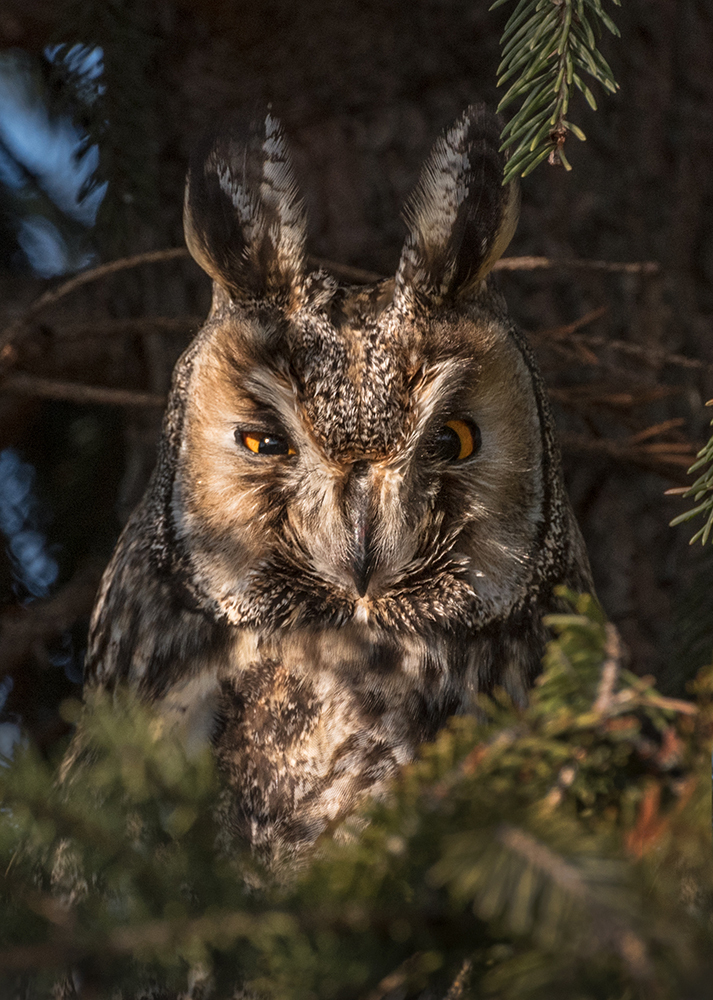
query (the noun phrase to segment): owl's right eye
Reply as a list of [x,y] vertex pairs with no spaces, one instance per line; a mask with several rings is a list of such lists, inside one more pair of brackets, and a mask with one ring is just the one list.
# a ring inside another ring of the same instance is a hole
[[237,441],[254,454],[261,456],[280,456],[287,457],[296,454],[288,439],[281,436],[257,432],[236,430],[235,435]]

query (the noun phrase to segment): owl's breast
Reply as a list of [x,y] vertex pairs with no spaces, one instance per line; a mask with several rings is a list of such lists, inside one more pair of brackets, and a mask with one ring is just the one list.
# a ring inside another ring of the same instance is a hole
[[467,659],[454,641],[406,639],[399,643],[354,625],[320,632],[295,632],[261,641],[259,647],[242,635],[236,646],[236,664],[220,681],[215,742],[217,755],[233,792],[230,822],[233,830],[267,854],[291,853],[313,842],[326,827],[344,817],[366,793],[377,794],[400,766],[412,760],[420,743],[433,738],[448,716],[462,708],[467,697]]

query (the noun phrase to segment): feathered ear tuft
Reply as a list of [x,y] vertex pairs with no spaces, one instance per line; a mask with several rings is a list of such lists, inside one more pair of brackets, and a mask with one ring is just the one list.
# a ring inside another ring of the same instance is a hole
[[194,154],[187,177],[184,207],[184,231],[189,251],[200,266],[237,302],[253,299],[267,299],[288,308],[299,294],[303,277],[306,218],[280,124],[269,112],[263,122],[251,124],[248,128],[221,134]]
[[420,297],[434,304],[468,295],[488,273],[505,250],[516,228],[519,211],[519,191],[517,183],[502,184],[506,155],[499,151],[501,120],[481,106],[472,106],[437,141],[424,165],[419,182],[404,210],[409,232],[404,246],[396,279],[395,296]]

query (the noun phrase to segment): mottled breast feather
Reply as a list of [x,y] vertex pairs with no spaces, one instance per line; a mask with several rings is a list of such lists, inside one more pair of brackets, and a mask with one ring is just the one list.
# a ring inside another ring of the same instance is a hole
[[225,824],[275,864],[301,853],[367,796],[383,794],[389,779],[455,713],[472,711],[477,693],[500,685],[521,701],[537,673],[547,634],[542,617],[558,608],[555,586],[592,589],[587,556],[567,499],[547,394],[530,349],[512,323],[488,274],[512,237],[517,219],[518,191],[502,184],[505,156],[499,152],[500,121],[480,107],[472,107],[436,142],[405,212],[408,230],[395,278],[363,286],[346,285],[324,270],[309,271],[305,251],[306,221],[280,124],[272,117],[219,137],[196,152],[186,185],[185,228],[189,251],[213,280],[213,304],[207,322],[176,365],[157,466],[144,498],[127,525],[105,574],[92,621],[85,677],[89,686],[131,685],[173,720],[189,744],[211,741],[228,783]]

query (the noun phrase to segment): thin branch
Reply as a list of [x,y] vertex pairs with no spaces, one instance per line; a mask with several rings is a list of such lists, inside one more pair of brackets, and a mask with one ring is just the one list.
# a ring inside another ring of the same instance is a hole
[[685,418],[673,418],[648,427],[648,428],[636,433],[629,438],[629,443],[633,445],[638,444],[650,438],[684,426],[685,422]]
[[519,256],[517,257],[503,257],[494,265],[493,270],[516,271],[549,270],[556,269],[582,271],[597,271],[607,273],[622,273],[648,275],[658,274],[661,269],[660,263],[654,261],[634,262],[616,262],[570,258],[552,258],[541,256]]
[[158,251],[153,251],[116,260],[82,272],[56,287],[45,292],[19,317],[0,334],[0,361],[6,361],[6,350],[20,335],[35,316],[84,285],[97,281],[111,274],[145,264],[178,259],[188,257],[187,248],[172,248]]
[[542,340],[554,347],[558,342],[569,343],[575,347],[604,348],[631,355],[657,368],[667,365],[682,367],[704,371],[713,371],[713,364],[678,354],[673,354],[660,349],[645,347],[641,345],[597,335],[563,333],[560,337],[556,335],[561,330],[567,330],[563,327],[548,331],[532,331],[527,334],[533,341]]
[[587,326],[603,316],[608,312],[608,306],[602,306],[587,312],[577,319],[570,323],[551,328],[547,328],[536,331],[529,335],[548,340],[557,340],[568,339],[579,330]]
[[205,317],[187,315],[176,317],[154,316],[120,319],[98,319],[93,322],[52,324],[49,328],[50,333],[63,341],[100,339],[104,340],[121,337],[130,337],[146,333],[183,334],[200,328],[205,321]]
[[657,694],[655,691],[642,696],[641,701],[642,704],[648,706],[691,716],[697,715],[699,711],[698,706],[693,703],[680,699],[676,699]]
[[612,702],[615,686],[620,672],[621,656],[621,645],[618,631],[612,623],[607,622],[605,627],[606,631],[605,658],[601,670],[600,680],[597,691],[597,695],[594,705],[594,711],[602,714],[607,712]]
[[[681,699],[671,698],[660,694],[652,689],[636,690],[631,687],[627,687],[612,697],[609,709],[612,714],[623,711],[630,712],[633,707],[641,706],[657,708],[671,712],[693,716],[698,714],[699,708],[695,703]],[[645,679],[639,677],[639,684]]]
[[11,394],[67,401],[79,404],[93,404],[135,407],[164,408],[166,404],[166,397],[162,395],[96,386],[92,386],[81,383],[67,382],[39,377],[27,374],[7,375],[0,383],[0,391]]
[[615,456],[620,456],[628,459],[643,458],[658,456],[660,460],[670,461],[677,465],[687,465],[691,460],[691,455],[695,453],[695,446],[689,442],[656,442],[647,444],[633,445],[631,439],[589,438],[583,435],[567,434],[561,436],[562,445],[572,450],[599,451]]
[[463,964],[457,976],[453,982],[446,995],[443,1000],[461,1000],[464,996],[472,975],[473,964],[470,959],[466,959]]
[[546,795],[544,799],[544,805],[548,811],[552,811],[560,805],[564,798],[566,790],[573,784],[578,772],[578,765],[570,762],[564,765],[560,770],[555,784]]
[[364,996],[363,1000],[381,1000],[389,994],[403,987],[420,967],[422,956],[422,952],[416,952],[402,963],[399,967],[382,979],[373,990]]
[[[654,261],[632,262],[616,262],[570,258],[553,258],[542,256],[528,256],[519,256],[503,257],[495,263],[493,270],[506,271],[559,270],[597,271],[608,273],[621,273],[651,275],[660,273],[661,267],[659,263]],[[358,283],[372,283],[385,279],[383,274],[335,262],[325,258],[308,256],[308,263],[312,266],[324,269]]]
[[669,444],[663,441],[655,445],[632,447],[628,444],[610,439],[592,438],[576,434],[562,434],[559,439],[562,449],[573,454],[584,453],[598,454],[613,460],[625,463],[634,463],[680,483],[688,482],[686,471],[690,466],[695,450],[692,445],[686,445],[686,451],[677,451],[684,446],[680,443]]
[[608,392],[600,386],[581,386],[562,388],[552,387],[549,392],[551,398],[570,407],[577,408],[596,406],[603,406],[627,409],[679,395],[685,390],[681,387],[657,386],[644,388],[637,391]]
[[[27,330],[31,321],[41,313],[78,289],[115,273],[147,264],[189,258],[187,248],[180,247],[148,252],[119,259],[82,272],[56,287],[48,290],[37,299],[15,320],[0,333],[0,364],[8,368],[16,359],[13,346]],[[528,256],[502,258],[495,265],[494,270],[521,271],[553,269],[601,271],[611,273],[655,274],[659,272],[661,266],[655,262],[627,262],[623,263]],[[313,266],[326,269],[357,283],[368,283],[383,280],[383,276],[374,272],[316,257],[309,257],[308,262]]]

